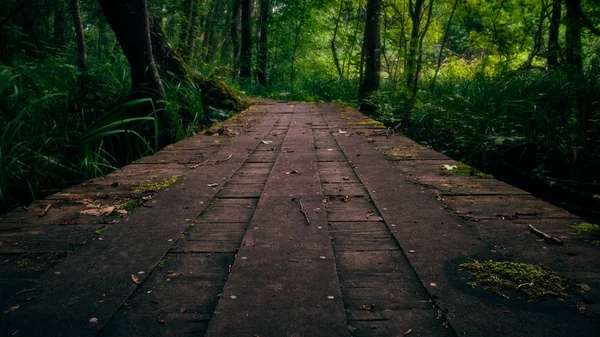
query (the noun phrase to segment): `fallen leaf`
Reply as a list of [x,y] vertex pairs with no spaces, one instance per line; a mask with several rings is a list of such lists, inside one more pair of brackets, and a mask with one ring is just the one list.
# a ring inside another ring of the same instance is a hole
[[365,139],[368,141],[366,142],[370,143],[374,143],[375,141],[375,139],[369,137]]
[[236,297],[238,296],[232,295],[231,294],[230,299],[234,300],[238,298]]
[[367,219],[370,218],[370,217],[375,215],[375,212],[374,211],[370,211],[370,212],[366,214],[366,217]]
[[377,326],[374,324],[372,324],[371,327],[371,329],[377,329]]
[[580,313],[585,313],[587,309],[586,306],[585,306],[582,304],[577,304],[577,309],[578,309]]
[[273,143],[273,141],[269,141],[261,140],[261,144],[262,143],[267,145]]
[[340,129],[339,128],[339,133],[342,134],[346,134],[347,132],[347,131]]
[[457,168],[457,166],[455,165],[449,165],[445,164],[444,166],[443,164],[443,168],[447,170],[451,171]]
[[163,319],[163,315],[162,314],[158,316],[157,321],[160,324],[164,324],[167,322]]
[[406,336],[412,333],[414,331],[412,329],[408,329],[405,333],[404,331],[404,336]]
[[437,287],[437,284],[435,283],[430,283],[430,286],[433,287]]
[[134,283],[139,285],[140,284],[139,277],[135,276],[137,275],[132,274],[131,277],[131,279]]
[[92,323],[96,324],[98,323],[98,319],[97,317],[93,317],[89,319],[89,322]]
[[332,300],[336,297],[333,296],[327,296],[327,299]]
[[297,171],[295,170],[291,170],[293,171],[286,172],[286,175],[295,174],[299,175],[301,174]]
[[118,207],[116,206],[112,206],[102,207],[99,205],[88,205],[89,209],[80,212],[80,214],[84,215],[99,216],[107,216],[111,215],[113,211]]
[[351,179],[348,177],[343,177],[342,179],[346,181]]
[[581,287],[584,291],[588,291],[592,289],[591,288],[589,285],[583,283],[582,282]]
[[296,259],[289,259],[290,262],[296,263],[300,262]]
[[211,187],[216,187],[219,185],[216,183],[211,183],[213,184],[209,184],[206,186]]
[[359,308],[359,310],[367,311],[371,311],[375,309],[375,304],[371,304],[371,305],[367,307],[366,305],[361,305]]
[[184,313],[186,310],[186,308],[181,308],[180,311],[180,313]]

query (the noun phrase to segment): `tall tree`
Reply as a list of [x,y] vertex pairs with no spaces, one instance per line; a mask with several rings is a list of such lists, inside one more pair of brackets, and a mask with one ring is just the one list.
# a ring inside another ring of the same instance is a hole
[[412,25],[410,40],[405,62],[406,84],[409,88],[413,85],[416,73],[416,68],[419,46],[419,41],[423,9],[424,9],[425,0],[408,0],[408,10]]
[[241,27],[241,22],[242,0],[233,0],[232,12],[231,13],[230,32],[230,36],[232,41],[233,53],[233,61],[234,77],[237,77],[239,74],[240,42],[239,38],[239,34]]
[[550,23],[549,33],[548,38],[548,44],[547,65],[549,69],[554,69],[558,65],[558,61],[560,53],[559,38],[559,29],[561,17],[562,5],[562,0],[552,0],[552,13]]
[[252,76],[252,71],[251,67],[252,59],[252,29],[251,25],[252,13],[252,0],[241,0],[242,6],[242,12],[241,25],[242,35],[240,55],[240,77],[246,81],[250,80]]
[[367,100],[371,94],[379,89],[380,85],[381,53],[381,16],[382,0],[369,0],[367,4],[367,14],[364,37],[365,69],[363,81],[360,94],[361,102],[361,106],[360,110],[365,113],[370,114],[375,113],[375,106]]
[[54,17],[53,44],[56,46],[63,46],[65,43],[65,39],[68,28],[68,23],[65,17],[65,0],[55,0],[54,5]]
[[79,0],[70,0],[70,7],[75,29],[77,46],[77,64],[80,69],[84,72],[87,66],[87,52],[84,33],[83,24],[80,11],[80,4]]
[[330,45],[335,66],[338,73],[339,79],[343,79],[344,76],[342,66],[341,68],[339,57],[337,52],[336,41],[338,33],[341,18],[345,0],[340,0],[340,5],[337,17],[335,23],[333,35],[330,42]]
[[257,62],[257,82],[263,86],[267,84],[267,72],[268,50],[268,22],[270,10],[270,5],[269,0],[261,0],[260,15],[260,27],[259,46]]
[[133,94],[140,94],[141,91],[154,97],[164,97],[164,89],[154,60],[150,30],[149,17],[146,0],[98,0],[107,21],[115,33],[117,39],[130,65]]

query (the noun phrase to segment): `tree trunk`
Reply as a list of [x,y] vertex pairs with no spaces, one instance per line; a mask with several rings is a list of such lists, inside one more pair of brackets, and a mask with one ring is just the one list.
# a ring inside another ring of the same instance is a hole
[[184,14],[182,18],[183,23],[179,41],[179,49],[183,55],[188,56],[189,54],[189,45],[190,37],[193,36],[193,30],[195,26],[193,22],[195,17],[197,14],[195,9],[196,7],[196,0],[189,0],[184,3],[182,10]]
[[583,73],[582,51],[581,36],[582,24],[580,14],[581,9],[579,0],[566,0],[567,15],[566,18],[566,64],[570,71],[572,71],[578,74]]
[[196,41],[196,37],[197,28],[200,23],[200,16],[197,10],[194,10],[192,13],[191,25],[189,29],[189,33],[187,37],[187,49],[184,54],[187,60],[190,61],[194,60]]
[[381,53],[381,16],[382,0],[369,0],[367,4],[367,19],[365,27],[365,72],[363,80],[362,89],[360,94],[361,102],[361,112],[372,115],[375,111],[375,106],[367,100],[371,94],[379,89],[380,83]]
[[83,73],[86,71],[87,61],[87,54],[83,24],[81,17],[80,10],[79,0],[70,0],[71,12],[74,24],[76,36],[77,48],[77,65]]
[[251,64],[252,56],[252,29],[251,25],[252,13],[252,0],[241,0],[242,6],[242,16],[241,21],[242,35],[240,55],[240,77],[245,81],[250,81],[252,74]]
[[406,84],[409,88],[413,86],[416,70],[416,64],[419,45],[419,41],[420,27],[425,0],[416,0],[413,4],[412,0],[408,2],[409,9],[409,13],[412,23],[412,27],[409,46],[407,53],[405,66],[406,80]]
[[340,6],[337,18],[335,24],[334,32],[331,41],[331,49],[333,57],[333,60],[337,70],[339,78],[342,79],[344,78],[343,74],[343,70],[340,64],[340,61],[337,52],[336,43],[337,33],[338,31],[341,18],[343,7],[345,1],[341,0],[340,2]]
[[439,54],[438,55],[437,65],[431,85],[431,92],[433,93],[435,89],[435,85],[438,74],[441,67],[442,62],[443,52],[448,36],[454,14],[459,2],[459,0],[455,0],[451,13],[449,17],[448,21],[442,41]]
[[233,51],[233,61],[234,77],[238,77],[240,70],[240,47],[239,34],[241,27],[241,16],[242,4],[241,0],[234,0],[233,3],[232,13],[230,25],[230,36],[232,41]]
[[54,7],[54,19],[53,42],[54,46],[61,47],[59,46],[64,46],[65,42],[65,38],[67,34],[68,26],[65,16],[65,0],[55,0]]
[[548,42],[548,48],[547,65],[549,69],[556,69],[559,63],[558,61],[560,53],[559,38],[559,30],[561,18],[562,4],[562,0],[553,0],[552,9],[552,14],[550,24]]
[[146,94],[156,98],[160,98],[164,96],[164,91],[153,55],[152,41],[150,35],[149,19],[146,0],[99,0],[99,3],[106,17],[107,21],[113,30],[122,49],[129,62],[130,66],[132,81],[132,94],[139,96]]
[[260,85],[265,86],[267,82],[267,71],[268,51],[268,47],[267,43],[268,39],[268,20],[270,11],[270,7],[269,0],[261,0],[260,17],[260,28],[259,47],[257,65],[257,81]]
[[586,127],[588,118],[586,108],[586,84],[583,69],[583,57],[581,35],[582,26],[581,11],[581,5],[579,0],[566,0],[566,7],[567,11],[566,20],[566,55],[565,59],[566,67],[572,82],[575,87],[576,95],[576,104],[578,112],[578,119],[581,136]]

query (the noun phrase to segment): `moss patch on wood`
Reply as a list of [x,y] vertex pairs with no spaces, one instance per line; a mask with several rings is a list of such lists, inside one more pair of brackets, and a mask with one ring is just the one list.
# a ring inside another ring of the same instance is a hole
[[530,301],[537,301],[550,298],[558,298],[565,299],[571,294],[578,294],[582,292],[582,288],[578,282],[572,279],[561,276],[543,265],[538,265],[510,262],[508,261],[502,262],[489,261],[485,262],[474,261],[467,263],[461,264],[461,268],[469,270],[471,274],[471,278],[467,283],[472,287],[482,286],[488,290],[508,298],[508,296],[501,291],[507,290],[522,293],[528,296]]
[[600,227],[599,225],[586,222],[579,223],[581,224],[571,226],[575,231],[577,234],[584,235],[600,235]]
[[176,182],[184,175],[176,175],[172,177],[165,179],[161,181],[152,183],[144,184],[139,185],[132,190],[135,192],[157,192],[166,188],[172,185]]
[[474,176],[485,179],[493,179],[493,176],[489,174],[486,174],[466,164],[462,163],[458,163],[454,169],[450,170],[447,169],[443,166],[438,167],[438,173],[441,175],[448,175],[469,176]]

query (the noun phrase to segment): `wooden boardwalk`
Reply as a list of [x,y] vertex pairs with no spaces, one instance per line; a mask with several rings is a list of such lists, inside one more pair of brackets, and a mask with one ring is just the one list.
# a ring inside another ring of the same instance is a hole
[[[475,174],[457,175],[443,166],[461,166],[452,159],[387,130],[380,124],[343,105],[259,101],[252,108],[202,134],[170,146],[105,177],[75,186],[0,219],[0,336],[328,336],[597,336],[600,328],[600,249],[591,245],[589,237],[575,234],[570,226],[582,222],[578,217],[491,177]],[[507,299],[467,284],[468,275],[459,265],[472,259],[540,263],[585,284],[585,292],[566,301],[531,302],[515,293]],[[564,246],[552,245],[531,233],[528,224],[564,241]]]

